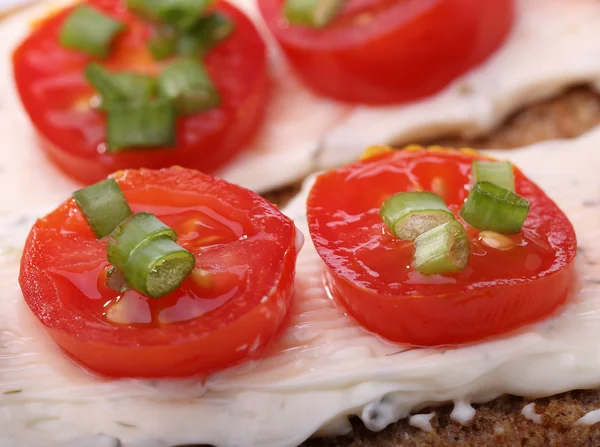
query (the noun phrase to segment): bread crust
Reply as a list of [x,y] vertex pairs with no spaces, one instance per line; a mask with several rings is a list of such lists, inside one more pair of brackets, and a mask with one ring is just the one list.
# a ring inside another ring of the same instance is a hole
[[[436,411],[436,416],[430,421],[434,432],[428,433],[411,426],[404,419],[378,433],[370,432],[359,421],[353,420],[354,431],[347,436],[328,439],[316,439],[307,441],[302,447],[369,447],[373,446],[390,447],[394,446],[411,447],[422,447],[511,446],[538,446],[573,447],[579,446],[594,447],[600,446],[600,423],[593,426],[575,425],[576,421],[587,412],[600,408],[600,390],[589,390],[587,391],[574,391],[543,399],[529,400],[513,396],[503,396],[485,405],[474,405],[477,411],[472,421],[466,426],[462,426],[450,420],[451,405],[429,410],[429,408],[418,413]],[[535,402],[535,412],[542,415],[542,421],[539,425],[526,418],[520,413],[524,406],[531,402]]]

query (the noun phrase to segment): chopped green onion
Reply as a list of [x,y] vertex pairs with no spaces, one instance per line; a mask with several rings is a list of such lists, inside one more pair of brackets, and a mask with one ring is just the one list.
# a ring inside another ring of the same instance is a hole
[[126,101],[134,103],[145,103],[155,95],[157,87],[157,83],[155,78],[151,76],[139,73],[127,72],[122,72],[118,73],[114,73],[114,82],[118,85],[121,90],[126,92]]
[[114,81],[114,76],[106,70],[99,64],[92,63],[86,67],[84,74],[88,81],[100,95],[102,98],[103,103],[114,102],[126,101],[126,91],[122,90],[120,85]]
[[158,3],[158,13],[161,19],[165,22],[180,30],[184,31],[193,27],[203,16],[207,7],[214,3],[214,0],[170,0]]
[[464,220],[472,226],[482,230],[490,230],[506,234],[514,234],[520,232],[528,213],[530,205],[529,201],[515,193],[492,183],[486,182],[480,182],[475,184],[461,210],[460,214]]
[[154,215],[150,213],[141,212],[132,215],[121,222],[112,232],[107,245],[107,257],[109,262],[114,266],[121,270],[125,271],[125,267],[131,254],[140,246],[149,242],[150,240],[161,237],[167,237],[174,241],[178,240],[176,232],[161,221]]
[[435,193],[423,191],[415,191],[413,192],[403,192],[397,193],[388,198],[383,204],[380,209],[380,216],[389,229],[399,238],[405,240],[413,240],[420,235],[448,221],[454,220],[453,214],[449,211],[442,198]]
[[315,27],[323,27],[333,20],[343,5],[344,0],[286,0],[284,7],[284,14],[289,23],[296,25],[303,25]]
[[102,99],[102,107],[107,108],[115,104],[128,102],[135,103],[145,103],[155,94],[156,88],[156,79],[150,76],[138,73],[127,72],[111,73],[99,64],[95,63],[91,63],[86,68],[85,73],[85,77],[100,95]]
[[127,0],[126,4],[127,8],[136,14],[144,18],[149,20],[158,21],[160,17],[159,11],[161,3],[165,0]]
[[170,25],[182,31],[189,30],[200,21],[205,16],[207,8],[213,4],[216,0],[127,0],[127,5],[128,9],[141,16],[152,21]]
[[68,48],[81,51],[91,55],[104,58],[109,55],[110,47],[117,34],[125,29],[123,24],[107,15],[93,8],[86,6],[79,6],[71,13],[62,26],[59,37],[60,44]]
[[234,22],[219,12],[214,12],[202,18],[194,27],[180,35],[177,40],[177,53],[182,56],[203,56],[211,49],[220,42],[228,37],[234,30]]
[[195,258],[193,254],[179,246],[170,238],[165,236],[153,239],[137,248],[132,252],[124,269],[125,281],[129,286],[151,298],[159,298],[176,290],[193,269],[195,264]]
[[511,163],[507,161],[481,161],[480,160],[472,162],[472,172],[473,184],[480,182],[488,182],[514,192],[515,188],[514,173],[513,167]]
[[111,106],[107,112],[106,136],[107,142],[107,151],[114,153],[138,147],[159,147],[164,146],[173,147],[175,143],[176,116],[174,106],[169,100],[160,99],[144,104],[120,104]]
[[186,33],[182,33],[177,36],[176,43],[176,53],[181,56],[200,57],[204,55],[207,51],[204,42],[200,39],[196,37],[193,33],[188,32]]
[[462,224],[458,220],[453,220],[442,225],[436,227],[422,234],[415,239],[415,251],[413,261],[413,268],[417,271],[426,275],[452,273],[464,269],[469,261],[470,255],[470,243],[466,232]]
[[227,38],[234,31],[235,27],[234,22],[224,15],[218,12],[213,12],[200,20],[193,30],[199,39],[205,42],[212,47],[217,43]]
[[110,234],[121,222],[129,217],[132,213],[130,208],[120,187],[114,179],[108,179],[77,191],[72,194],[75,201],[83,213],[96,237],[100,239]]
[[234,22],[219,12],[214,12],[200,18],[189,30],[176,32],[173,28],[164,26],[159,28],[157,34],[150,40],[149,45],[151,53],[156,60],[162,60],[175,54],[182,56],[202,57],[210,50],[220,42],[229,36],[234,30]]
[[149,43],[149,47],[152,54],[155,60],[162,60],[167,58],[176,54],[177,50],[178,39],[176,35],[167,31],[162,31],[150,39]]
[[188,115],[213,108],[219,104],[220,100],[218,93],[216,89],[202,64],[198,61],[191,58],[183,58],[176,61],[162,71],[158,78],[158,85],[159,95],[174,102],[176,109],[179,114]]
[[[150,297],[157,298],[174,291],[195,267],[195,256],[177,244],[177,235],[174,230],[163,223],[154,214],[141,212],[133,215],[126,219],[112,232],[107,244],[107,259],[115,267],[108,272],[107,284],[119,291],[123,291],[124,287],[118,276],[122,273],[124,284]],[[115,280],[112,286],[108,283],[114,274]]]

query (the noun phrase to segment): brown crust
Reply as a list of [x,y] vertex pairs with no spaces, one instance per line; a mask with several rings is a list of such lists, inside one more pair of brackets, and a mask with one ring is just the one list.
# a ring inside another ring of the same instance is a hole
[[[574,425],[575,421],[587,412],[600,408],[600,391],[574,391],[547,398],[532,401],[512,396],[504,396],[484,405],[474,405],[477,411],[475,417],[468,426],[462,426],[451,421],[449,417],[452,406],[446,406],[435,409],[436,415],[431,422],[434,432],[428,433],[411,426],[404,420],[390,426],[381,432],[375,433],[368,430],[358,421],[353,421],[354,431],[346,436],[329,439],[308,440],[303,447],[347,447],[390,446],[416,447],[433,446],[437,447],[448,446],[458,447],[467,446],[551,446],[563,447],[586,446],[600,446],[600,423],[591,427]],[[542,416],[542,424],[538,425],[521,415],[522,407],[530,402],[536,402],[535,411]],[[419,413],[431,411],[425,410]]]
[[[600,409],[600,390],[570,392],[543,399],[532,400],[511,396],[504,396],[486,404],[473,406],[478,410],[470,425],[464,427],[450,420],[451,404],[435,409],[436,415],[431,422],[434,430],[431,434],[408,425],[407,420],[403,420],[378,433],[371,432],[357,419],[353,420],[354,431],[350,434],[339,438],[308,440],[303,447],[356,447],[379,446],[384,447],[401,446],[405,447],[444,446],[600,446],[600,424],[591,427],[574,425],[575,421],[589,411]],[[549,139],[572,138],[584,133],[600,123],[600,96],[586,88],[581,87],[573,89],[558,97],[529,107],[511,117],[497,130],[485,138],[475,140],[447,139],[430,142],[414,142],[438,144],[451,147],[498,148],[513,148]],[[537,413],[542,414],[542,424],[538,425],[521,415],[522,408],[529,402],[535,402]],[[286,200],[298,187],[267,195],[272,201]],[[418,413],[424,413],[432,410],[423,410]]]
[[532,105],[513,115],[495,131],[486,137],[473,140],[459,139],[451,139],[437,140],[436,144],[452,147],[494,148],[514,148],[545,140],[553,139],[572,138],[580,135],[600,124],[600,96],[588,88],[578,87],[570,90],[558,97]]

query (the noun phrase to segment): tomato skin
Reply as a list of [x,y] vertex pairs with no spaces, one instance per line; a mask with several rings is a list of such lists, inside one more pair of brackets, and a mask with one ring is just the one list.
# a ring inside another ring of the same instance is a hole
[[[382,297],[370,291],[358,289],[355,285],[344,279],[329,280],[328,285],[334,296],[343,304],[350,314],[366,328],[391,340],[418,346],[433,346],[461,344],[504,333],[549,315],[567,299],[572,286],[572,279],[574,275],[574,266],[572,262],[559,272],[536,281],[517,286],[505,286],[493,291],[473,290],[465,293],[446,296],[441,295],[424,297]],[[548,291],[553,291],[550,299],[546,299]],[[374,300],[378,303],[376,307],[371,304]]]
[[[224,164],[239,152],[252,138],[262,124],[269,92],[269,85],[265,44],[250,20],[237,9],[228,3],[220,0],[214,8],[235,21],[235,32],[207,54],[204,62],[221,96],[221,103],[219,107],[192,116],[177,118],[177,148],[162,148],[140,149],[114,154],[105,152],[104,114],[91,109],[87,104],[94,91],[84,78],[85,65],[96,60],[84,54],[64,49],[58,42],[58,33],[61,25],[72,9],[68,8],[42,21],[15,51],[13,59],[15,81],[23,105],[37,131],[41,147],[55,164],[70,176],[83,183],[93,183],[118,170],[142,167],[155,169],[176,164],[209,172]],[[148,51],[146,44],[152,33],[150,26],[128,11],[123,0],[89,0],[85,2],[127,24],[128,30],[116,39],[110,58],[96,61],[115,71],[129,70],[157,74],[162,64],[155,63]]]
[[[45,326],[56,343],[80,364],[101,375],[120,377],[178,377],[209,373],[258,356],[280,328],[291,304],[297,248],[295,244],[296,230],[292,222],[269,203],[252,192],[198,172],[181,168],[123,171],[114,175],[135,211],[149,205],[165,206],[166,200],[176,208],[196,203],[207,195],[227,204],[239,214],[248,215],[257,232],[227,245],[208,248],[196,255],[196,267],[203,268],[211,256],[218,258],[209,265],[227,265],[227,259],[238,256],[249,266],[247,282],[240,283],[246,292],[193,319],[150,327],[136,324],[114,324],[93,311],[93,306],[101,306],[104,301],[75,289],[73,285],[56,276],[56,272],[70,266],[107,264],[105,242],[96,240],[77,210],[73,200],[68,200],[47,216],[38,220],[32,229],[24,249],[19,280],[25,300],[35,315]],[[148,299],[149,306],[158,306],[161,300]],[[224,257],[217,256],[211,250],[218,250]],[[89,283],[83,290],[90,290]],[[76,226],[71,223],[77,217]]]
[[482,62],[500,46],[511,29],[514,17],[514,0],[403,0],[350,0],[340,16],[322,30],[299,26],[290,26],[283,17],[282,8],[283,0],[259,0],[260,9],[270,30],[277,40],[297,74],[305,84],[319,94],[341,101],[378,105],[398,103],[417,100],[439,91],[458,76]]
[[360,324],[367,329],[394,341],[420,346],[451,345],[474,341],[506,332],[549,315],[565,302],[573,285],[575,273],[576,237],[571,223],[552,201],[516,168],[515,173],[518,192],[531,202],[530,214],[520,235],[510,236],[517,245],[506,252],[485,247],[478,239],[478,230],[463,223],[471,240],[472,256],[465,271],[454,274],[425,277],[414,272],[410,266],[413,250],[412,242],[396,240],[380,220],[377,205],[394,192],[417,189],[435,190],[434,179],[441,178],[446,181],[443,196],[452,212],[457,213],[468,192],[470,166],[472,161],[483,157],[469,153],[430,151],[397,151],[390,155],[385,154],[326,173],[319,177],[309,195],[307,204],[309,228],[315,247],[327,266],[327,283],[332,294]]

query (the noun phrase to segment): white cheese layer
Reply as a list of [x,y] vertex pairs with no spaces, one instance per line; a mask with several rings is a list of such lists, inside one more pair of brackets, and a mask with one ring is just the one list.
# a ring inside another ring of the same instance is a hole
[[431,420],[435,417],[436,412],[432,412],[427,414],[418,414],[410,416],[408,423],[412,426],[420,429],[428,433],[433,432],[433,428],[431,424]]
[[535,410],[535,403],[530,403],[526,405],[525,405],[521,411],[522,416],[538,425],[542,424],[543,418],[542,420],[542,415],[537,413]]
[[600,422],[600,409],[598,410],[594,410],[587,413],[575,422],[576,425],[586,425],[590,426]]
[[0,15],[4,14],[8,14],[11,10],[19,7],[30,2],[32,0],[0,0]]
[[[581,249],[577,261],[580,286],[566,307],[554,317],[494,340],[450,350],[418,349],[402,352],[405,347],[384,341],[360,328],[328,298],[322,282],[323,265],[308,237],[297,264],[296,294],[289,325],[271,347],[266,359],[250,362],[213,376],[203,383],[192,379],[176,381],[105,380],[91,376],[72,363],[53,344],[25,305],[17,284],[18,262],[23,241],[37,209],[32,209],[25,200],[27,192],[14,189],[16,208],[0,218],[0,280],[4,287],[0,296],[0,443],[3,447],[54,446],[87,446],[90,439],[97,445],[111,445],[119,438],[125,447],[168,446],[187,443],[208,443],[220,446],[284,447],[297,445],[315,432],[326,434],[345,433],[349,431],[348,415],[357,414],[370,429],[378,430],[428,404],[455,402],[455,419],[467,424],[474,415],[469,403],[484,402],[506,392],[527,397],[546,396],[572,389],[600,387],[600,177],[597,169],[600,162],[600,128],[574,141],[550,142],[514,151],[490,152],[499,157],[508,157],[542,187],[568,215],[575,226]],[[310,180],[302,193],[284,210],[307,235],[304,204]],[[38,190],[38,201],[53,205],[54,195],[50,188]]]
[[[441,92],[420,102],[388,107],[353,107],[314,96],[297,81],[265,30],[253,0],[230,0],[245,10],[264,33],[269,45],[273,89],[265,123],[258,135],[237,158],[219,171],[219,175],[233,182],[261,192],[297,181],[312,171],[341,164],[356,159],[365,146],[376,143],[404,143],[451,134],[474,136],[487,132],[509,114],[526,104],[555,94],[572,84],[600,82],[600,3],[595,0],[516,0],[518,18],[512,34],[503,46],[482,65],[460,77]],[[18,174],[21,165],[37,170],[35,178],[22,179],[17,173],[12,183],[21,187],[45,185],[58,172],[43,158],[39,158],[33,131],[22,109],[12,81],[11,55],[14,49],[27,34],[32,20],[42,17],[58,7],[68,4],[73,0],[48,0],[22,12],[3,22],[0,28],[0,79],[6,80],[0,84],[0,128],[5,146],[13,149],[0,154]],[[63,197],[73,189],[73,183],[63,178],[53,188],[57,198]],[[12,160],[16,150],[22,153],[22,159]]]

